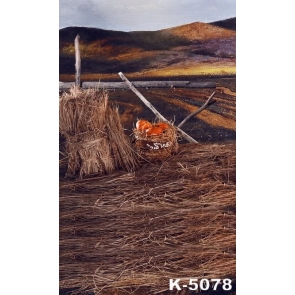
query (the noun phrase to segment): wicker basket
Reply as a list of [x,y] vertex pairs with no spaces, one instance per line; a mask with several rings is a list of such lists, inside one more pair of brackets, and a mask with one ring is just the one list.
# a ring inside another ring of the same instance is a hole
[[137,129],[134,129],[133,132],[135,139],[135,148],[141,159],[150,162],[160,162],[165,160],[173,154],[177,153],[178,149],[177,134],[176,129],[173,125],[169,124],[169,128],[165,130],[159,135],[148,136],[145,131],[141,131]]

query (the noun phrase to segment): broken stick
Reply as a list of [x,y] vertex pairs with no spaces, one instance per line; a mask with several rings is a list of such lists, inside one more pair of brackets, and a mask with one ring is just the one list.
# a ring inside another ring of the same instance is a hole
[[[147,99],[134,87],[130,81],[126,78],[122,72],[120,72],[118,73],[121,78],[130,88],[142,101],[156,116],[159,119],[163,121],[169,122],[166,118],[161,115]],[[198,142],[183,131],[178,127],[176,125],[175,127],[177,130],[182,136],[184,138],[189,142],[192,143],[198,143]]]
[[205,109],[208,105],[211,100],[215,94],[217,92],[213,92],[206,102],[205,101],[204,105],[197,110],[186,117],[178,126],[178,128],[182,127],[184,123],[185,123],[192,117],[196,115]]

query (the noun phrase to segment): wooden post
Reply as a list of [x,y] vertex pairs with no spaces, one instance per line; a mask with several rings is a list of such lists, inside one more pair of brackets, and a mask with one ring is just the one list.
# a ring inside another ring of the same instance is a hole
[[79,44],[79,40],[80,36],[78,34],[75,39],[75,61],[76,61],[75,65],[76,73],[75,80],[75,84],[76,86],[80,86],[81,67],[81,60]]
[[[169,122],[168,121],[168,120],[161,115],[147,99],[136,89],[128,79],[124,76],[122,72],[120,72],[118,73],[122,80],[129,85],[130,88],[142,101],[156,116],[158,118],[163,121]],[[188,142],[193,143],[199,143],[179,128],[175,126],[176,129],[181,133],[182,137],[186,139]]]

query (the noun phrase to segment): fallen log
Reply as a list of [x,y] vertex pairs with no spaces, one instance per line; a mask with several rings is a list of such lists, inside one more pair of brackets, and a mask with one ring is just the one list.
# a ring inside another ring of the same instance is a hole
[[75,82],[59,82],[59,90],[67,90],[71,88],[71,87],[75,85]]
[[[137,88],[215,88],[217,83],[213,82],[200,82],[180,81],[135,81],[131,83]],[[124,82],[83,82],[82,84],[82,88],[93,88],[114,89],[127,89],[130,87]]]
[[[137,88],[216,88],[216,82],[200,82],[178,81],[135,81],[131,83]],[[129,86],[124,82],[82,82],[82,88],[86,89],[91,88],[114,89],[129,89]],[[66,90],[71,88],[71,86],[75,84],[74,82],[59,82],[59,90]]]

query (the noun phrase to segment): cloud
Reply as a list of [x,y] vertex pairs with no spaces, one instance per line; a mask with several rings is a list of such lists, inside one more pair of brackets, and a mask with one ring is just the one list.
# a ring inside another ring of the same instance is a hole
[[139,0],[81,0],[77,2],[74,0],[60,0],[60,27],[73,26],[85,26],[125,31],[140,30],[155,30],[198,21],[207,22],[219,20],[235,16],[235,0]]
[[108,21],[110,17],[106,12],[105,14],[105,9],[98,9],[97,4],[98,1],[86,0],[76,2],[72,0],[60,0],[60,15],[59,13],[60,21],[60,27],[71,26],[96,26],[98,22],[96,21],[98,18],[100,23],[104,23]]

